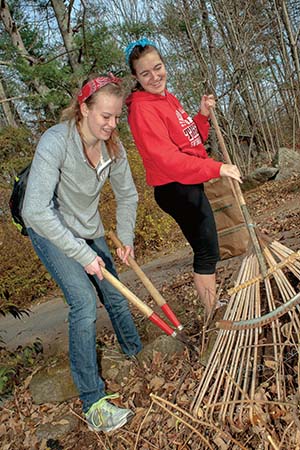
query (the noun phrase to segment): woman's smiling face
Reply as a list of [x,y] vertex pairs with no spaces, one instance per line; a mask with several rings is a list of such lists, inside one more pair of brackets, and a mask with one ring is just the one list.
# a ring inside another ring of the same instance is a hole
[[98,140],[102,140],[105,141],[109,139],[113,131],[117,126],[122,110],[123,98],[106,92],[100,92],[96,94],[95,101],[89,109],[84,102],[81,106],[81,110],[83,117],[81,124],[81,130],[88,143],[92,143]]
[[134,61],[135,77],[145,91],[153,94],[164,95],[165,90],[166,86],[167,75],[165,66],[158,53],[154,50],[145,54],[145,55]]

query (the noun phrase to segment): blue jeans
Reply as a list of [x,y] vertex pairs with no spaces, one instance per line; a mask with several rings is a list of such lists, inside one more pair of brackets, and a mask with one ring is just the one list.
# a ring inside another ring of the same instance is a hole
[[[73,378],[83,404],[83,412],[87,411],[91,405],[106,395],[104,382],[99,375],[96,350],[96,309],[97,295],[107,310],[119,343],[124,353],[130,356],[137,354],[141,349],[141,342],[126,300],[106,279],[101,281],[95,276],[89,276],[81,265],[72,258],[68,257],[48,240],[42,237],[29,228],[28,233],[36,252],[43,264],[62,290],[70,309],[69,310],[69,354],[71,370]],[[104,260],[107,270],[117,277],[117,275],[110,252],[103,236],[87,242],[89,246]]]

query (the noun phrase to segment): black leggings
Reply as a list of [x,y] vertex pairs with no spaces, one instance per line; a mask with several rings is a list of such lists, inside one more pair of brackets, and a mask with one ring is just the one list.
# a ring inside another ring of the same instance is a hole
[[212,210],[208,200],[204,192],[203,184],[191,185],[184,185],[177,182],[173,182],[165,185],[154,187],[154,193],[155,199],[160,208],[174,218],[180,227],[184,235],[194,251],[194,260],[193,264],[194,272],[200,274],[214,274],[216,269],[216,264],[220,258],[219,253],[218,239],[215,222]]

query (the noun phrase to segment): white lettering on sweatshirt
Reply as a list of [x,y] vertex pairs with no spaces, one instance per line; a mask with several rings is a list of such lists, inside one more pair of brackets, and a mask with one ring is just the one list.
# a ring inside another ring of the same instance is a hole
[[197,146],[202,143],[202,141],[196,125],[191,117],[182,109],[180,110],[176,110],[176,116],[183,130],[182,130],[184,134],[188,139],[190,143],[191,147],[193,147]]

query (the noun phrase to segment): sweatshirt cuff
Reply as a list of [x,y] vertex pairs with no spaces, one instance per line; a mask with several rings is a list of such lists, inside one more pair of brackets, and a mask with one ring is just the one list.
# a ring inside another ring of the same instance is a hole
[[74,255],[74,259],[84,267],[94,261],[94,260],[97,256],[97,253],[92,250],[88,245],[81,249],[81,250],[75,257]]
[[220,178],[220,171],[221,167],[224,163],[223,162],[215,161],[215,160],[211,158],[207,158],[209,159],[206,159],[206,166],[208,167],[211,178]]
[[134,235],[126,233],[124,233],[121,231],[117,231],[120,239],[123,244],[123,245],[127,245],[133,248],[134,248]]
[[194,119],[195,123],[196,121],[201,124],[205,124],[209,122],[209,116],[204,116],[206,115],[201,114],[201,112],[199,112],[195,115]]

